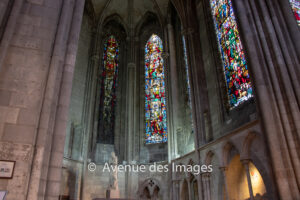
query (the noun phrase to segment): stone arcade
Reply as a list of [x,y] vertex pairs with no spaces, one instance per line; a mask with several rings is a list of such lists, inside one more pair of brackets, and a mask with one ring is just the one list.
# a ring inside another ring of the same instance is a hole
[[[105,199],[198,200],[255,200],[259,199],[278,200],[300,200],[300,112],[300,62],[300,0],[0,0],[0,198],[5,195],[6,200],[95,200]],[[139,170],[106,170],[106,164],[114,168],[136,166]],[[181,166],[183,170],[172,170],[173,166]]]

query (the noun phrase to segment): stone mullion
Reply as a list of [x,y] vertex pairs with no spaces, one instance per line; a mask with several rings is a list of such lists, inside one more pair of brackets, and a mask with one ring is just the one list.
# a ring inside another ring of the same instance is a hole
[[85,0],[78,0],[74,2],[75,5],[72,10],[72,15],[70,29],[68,37],[68,42],[66,56],[64,63],[62,80],[60,88],[59,100],[55,119],[55,123],[53,135],[53,141],[51,151],[51,155],[49,165],[49,170],[47,179],[46,192],[46,199],[54,197],[58,198],[60,191],[56,188],[60,188],[61,176],[61,170],[63,157],[67,123],[68,119],[70,99],[71,95],[73,78],[75,65],[79,39],[81,26],[82,22]]
[[[282,128],[283,124],[274,122],[280,122],[280,117],[278,103],[283,103],[277,101],[275,97],[277,96],[281,96],[280,91],[275,84],[277,77],[269,73],[269,70],[274,70],[274,65],[270,65],[270,61],[272,63],[270,56],[265,56],[266,60],[262,56],[269,53],[268,52],[267,44],[272,44],[272,39],[270,43],[266,43],[264,34],[260,20],[255,18],[257,16],[254,2],[250,1],[250,6],[247,1],[243,2],[238,1],[234,1],[236,8],[236,15],[240,22],[240,31],[247,40],[243,40],[247,51],[249,67],[254,85],[257,101],[261,112],[263,127],[265,128],[266,136],[268,139],[269,146],[272,159],[274,172],[279,192],[281,198],[288,200],[293,199],[298,199],[300,196],[299,191],[297,188],[297,183],[294,175],[287,175],[294,173],[289,152],[288,144],[286,142],[286,135]],[[250,27],[252,31],[247,31]]]

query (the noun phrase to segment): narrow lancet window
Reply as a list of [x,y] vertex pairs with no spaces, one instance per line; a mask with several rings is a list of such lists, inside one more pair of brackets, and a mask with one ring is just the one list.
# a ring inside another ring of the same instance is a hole
[[117,42],[114,36],[110,36],[106,42],[104,46],[103,60],[103,64],[101,80],[101,84],[100,107],[100,116],[99,129],[100,133],[99,142],[106,144],[113,144],[114,132],[115,111],[116,99],[116,87],[117,83],[118,65],[119,47]]
[[186,42],[184,37],[182,37],[184,58],[185,65],[186,77],[187,90],[188,100],[189,107],[192,108],[191,103],[191,90],[190,86],[189,73],[189,68],[188,59],[187,55]]
[[162,143],[167,142],[167,122],[166,109],[165,86],[164,61],[162,55],[163,49],[162,40],[158,36],[153,34],[147,42],[145,49],[145,109],[146,131],[146,144],[155,143]]

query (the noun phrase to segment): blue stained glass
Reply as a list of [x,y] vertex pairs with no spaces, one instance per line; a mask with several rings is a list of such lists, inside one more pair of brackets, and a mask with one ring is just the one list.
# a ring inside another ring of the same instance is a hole
[[165,88],[164,61],[162,57],[163,48],[162,41],[158,36],[153,34],[147,42],[145,49],[145,110],[146,132],[146,144],[157,143],[162,143],[167,142],[167,122],[166,109]]

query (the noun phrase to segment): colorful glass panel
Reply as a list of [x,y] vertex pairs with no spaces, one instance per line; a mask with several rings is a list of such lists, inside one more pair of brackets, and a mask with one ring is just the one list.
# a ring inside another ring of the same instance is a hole
[[300,25],[300,1],[298,0],[289,0],[292,8],[293,12],[298,24],[299,27]]
[[252,86],[249,75],[248,71],[248,67],[246,61],[244,52],[239,34],[231,0],[211,0],[211,5],[214,23],[217,36],[219,49],[223,63],[224,73],[225,77],[230,108],[232,108],[247,100],[253,96],[252,91]]
[[145,109],[146,131],[146,144],[155,143],[162,143],[167,142],[167,124],[166,109],[165,88],[165,84],[164,77],[165,79],[164,68],[164,61],[162,57],[163,48],[162,44],[162,40],[156,35],[152,35],[148,41],[145,47]]
[[106,143],[112,143],[105,140],[112,138],[113,134],[115,117],[114,113],[116,102],[116,87],[117,81],[118,63],[119,49],[118,44],[114,36],[110,36],[104,46],[103,62],[103,66],[101,83],[101,87],[100,108],[101,108],[100,115],[100,130],[101,132],[100,137],[100,141]]

